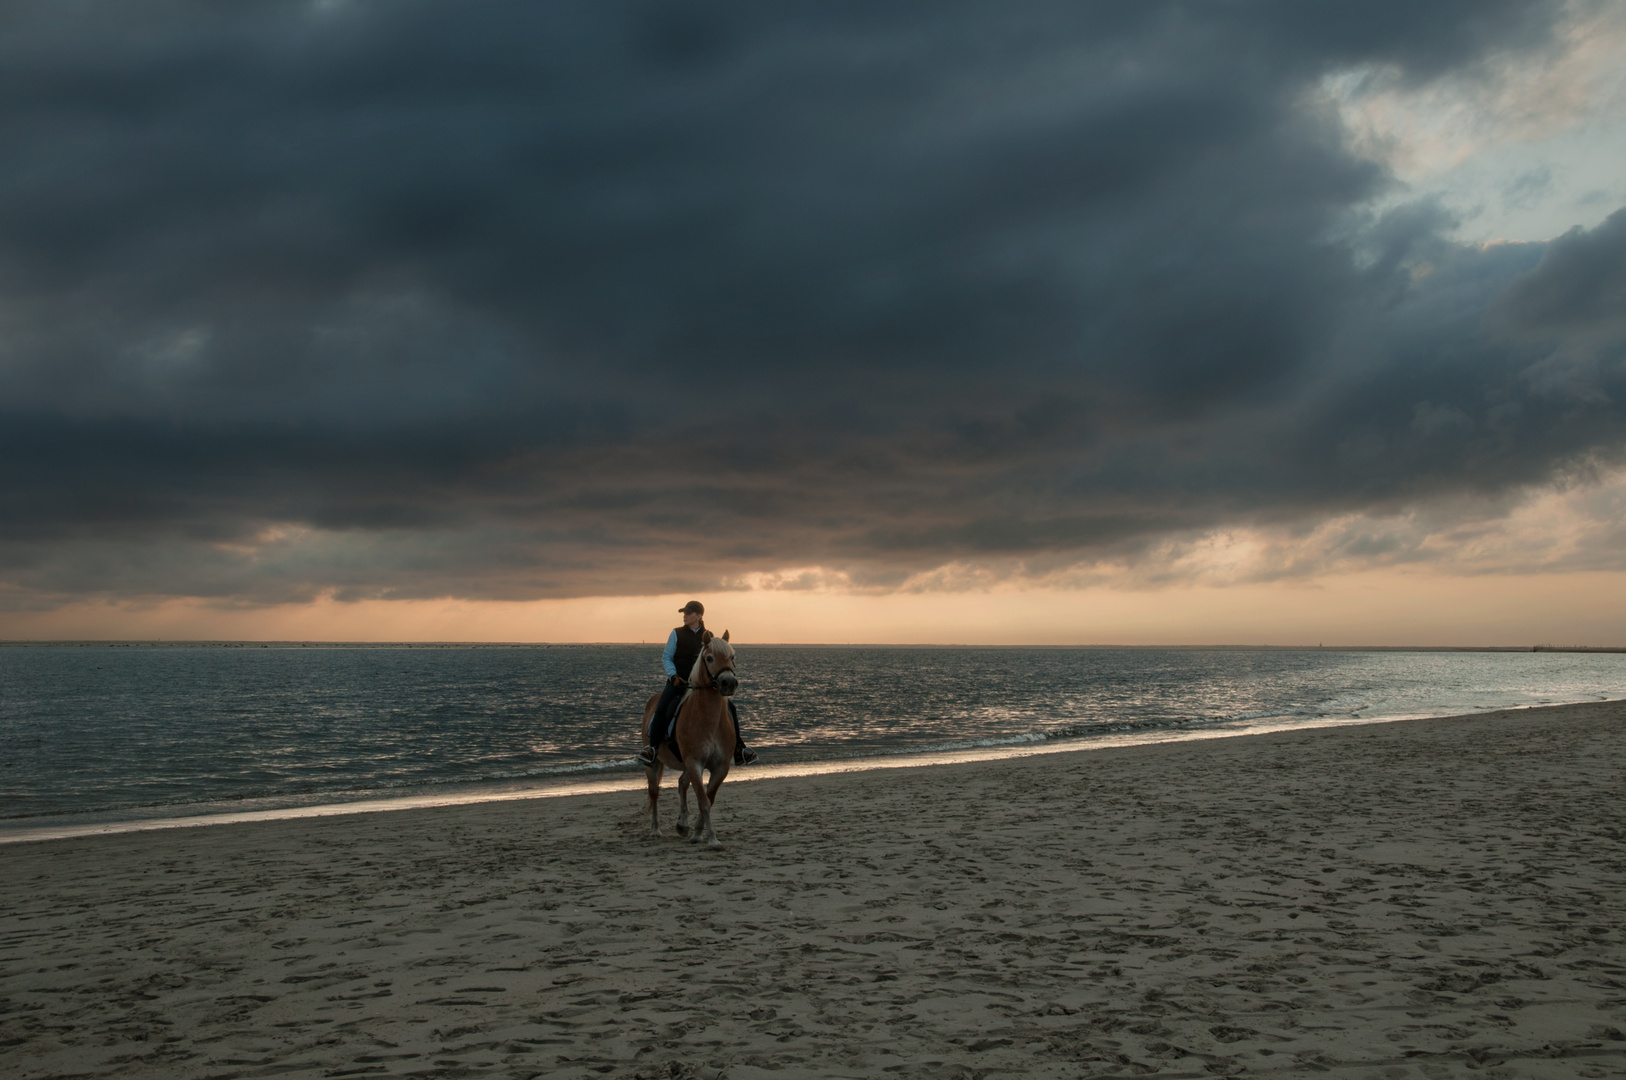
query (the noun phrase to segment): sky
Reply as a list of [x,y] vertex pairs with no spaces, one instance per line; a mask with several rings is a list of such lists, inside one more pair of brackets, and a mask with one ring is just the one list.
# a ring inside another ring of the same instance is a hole
[[0,8],[0,639],[661,640],[691,596],[743,641],[1199,644],[1626,644],[1626,5],[1583,0],[890,3],[574,2],[19,0]]

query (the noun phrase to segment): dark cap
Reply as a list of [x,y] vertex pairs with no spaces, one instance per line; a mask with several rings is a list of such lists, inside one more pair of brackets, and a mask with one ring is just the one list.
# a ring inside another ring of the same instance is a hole
[[680,611],[683,615],[692,612],[704,615],[704,607],[702,603],[696,600],[690,600]]

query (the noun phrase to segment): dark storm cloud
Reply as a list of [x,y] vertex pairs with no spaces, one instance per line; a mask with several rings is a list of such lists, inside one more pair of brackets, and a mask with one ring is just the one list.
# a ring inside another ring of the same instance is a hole
[[1513,325],[1518,329],[1560,331],[1597,328],[1619,330],[1626,321],[1626,211],[1618,211],[1591,233],[1576,228],[1552,242],[1537,272],[1524,278],[1510,290],[1505,309]]
[[253,603],[314,594],[520,596],[699,588],[750,570],[822,563],[881,586],[955,559],[1080,557],[1226,521],[1279,519],[1529,483],[1619,451],[1621,220],[1541,246],[1463,249],[1440,239],[1450,223],[1426,204],[1363,223],[1356,209],[1392,183],[1380,166],[1353,153],[1316,81],[1353,65],[1387,65],[1416,84],[1548,41],[1559,4],[731,4],[131,3],[20,3],[0,14],[0,580],[21,604],[84,594],[187,594]]

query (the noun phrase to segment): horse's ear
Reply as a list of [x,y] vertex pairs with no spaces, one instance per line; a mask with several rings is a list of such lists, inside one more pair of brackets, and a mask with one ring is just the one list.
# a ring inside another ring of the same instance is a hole
[[729,641],[729,633],[727,629],[721,637],[725,642]]
[[708,643],[713,639],[714,635],[708,630],[702,632],[701,639],[703,643]]

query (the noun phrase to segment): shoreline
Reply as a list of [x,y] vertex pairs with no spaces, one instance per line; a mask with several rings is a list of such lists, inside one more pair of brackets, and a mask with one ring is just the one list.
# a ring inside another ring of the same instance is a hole
[[[96,821],[83,818],[103,816],[103,812],[59,816],[58,823],[13,827],[0,820],[0,848],[15,844],[164,830],[341,816],[646,790],[643,772],[611,773],[608,766],[603,776],[587,781],[570,772],[546,779],[446,786],[449,790],[397,795],[358,795],[354,798],[249,810],[220,809],[206,812]],[[1251,737],[1273,733],[1474,717],[1495,712],[1516,712],[1591,704],[1597,705],[1622,698],[1518,707],[1446,716],[1399,716],[1333,719],[1225,721],[1212,725],[1013,742],[1001,745],[879,754],[857,758],[828,759],[739,767],[728,773],[727,784],[1015,759],[1051,754],[1096,752],[1115,748]],[[663,780],[663,790],[672,789],[676,779],[669,769]]]

